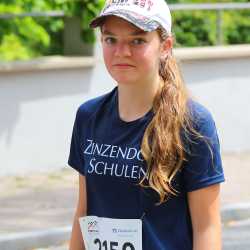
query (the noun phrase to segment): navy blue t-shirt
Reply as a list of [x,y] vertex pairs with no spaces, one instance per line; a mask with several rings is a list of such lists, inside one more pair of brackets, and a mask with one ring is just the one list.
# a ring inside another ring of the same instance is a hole
[[179,192],[178,196],[171,196],[168,201],[160,205],[155,204],[160,200],[155,191],[141,187],[137,184],[146,175],[146,164],[143,158],[140,147],[144,132],[154,114],[151,110],[141,118],[130,122],[126,122],[120,119],[118,108],[118,91],[116,86],[111,92],[86,102],[79,107],[74,124],[71,146],[68,164],[86,177],[87,193],[87,215],[93,215],[103,217],[125,219],[139,219],[145,213],[142,220],[143,230],[143,250],[192,250],[192,228],[187,199],[187,193],[213,184],[223,182],[224,178],[220,154],[219,143],[215,125],[210,113],[201,105],[193,101],[188,102],[191,111],[195,129],[207,139],[210,149],[205,141],[190,137],[186,142],[189,153],[182,169],[177,174],[174,181],[174,186]]

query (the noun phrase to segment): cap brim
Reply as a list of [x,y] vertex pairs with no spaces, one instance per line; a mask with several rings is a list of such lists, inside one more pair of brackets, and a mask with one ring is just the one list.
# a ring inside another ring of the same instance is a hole
[[136,26],[141,29],[148,32],[155,30],[160,26],[157,22],[147,17],[139,15],[138,14],[131,11],[125,10],[115,10],[117,11],[112,11],[105,13],[103,13],[99,16],[91,21],[90,26],[91,28],[95,28],[101,26],[103,23],[106,17],[111,16],[116,16],[122,18]]

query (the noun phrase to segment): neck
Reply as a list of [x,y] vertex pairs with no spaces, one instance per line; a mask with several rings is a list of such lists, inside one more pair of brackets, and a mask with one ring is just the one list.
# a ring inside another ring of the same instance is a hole
[[133,85],[119,84],[118,89],[118,98],[119,102],[118,102],[120,118],[125,121],[132,121],[137,119],[145,115],[153,106],[153,102],[158,90],[161,87],[162,81],[160,77],[155,80],[153,84],[152,83],[142,84],[143,85],[135,84]]

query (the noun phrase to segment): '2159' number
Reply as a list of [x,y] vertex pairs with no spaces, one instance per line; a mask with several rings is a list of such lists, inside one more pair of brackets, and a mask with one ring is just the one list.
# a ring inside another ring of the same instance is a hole
[[[99,250],[103,250],[101,249],[108,250],[118,250],[117,246],[118,247],[119,246],[118,242],[111,241],[108,247],[108,242],[106,240],[102,242],[101,241],[101,240],[97,238],[97,239],[94,240],[94,244],[97,244],[99,246]],[[125,242],[122,246],[122,250],[135,250],[135,248],[132,243],[128,242]]]

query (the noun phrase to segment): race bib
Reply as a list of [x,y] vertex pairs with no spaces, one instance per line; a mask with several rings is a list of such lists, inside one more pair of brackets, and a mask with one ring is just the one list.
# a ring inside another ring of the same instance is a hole
[[139,219],[118,219],[106,218],[94,216],[87,216],[85,217],[79,218],[79,220],[83,237],[86,250],[142,250],[142,221]]

